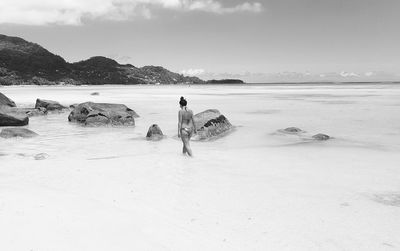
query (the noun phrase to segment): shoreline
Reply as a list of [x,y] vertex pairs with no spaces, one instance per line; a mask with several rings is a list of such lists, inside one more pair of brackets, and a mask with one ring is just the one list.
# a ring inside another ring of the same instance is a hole
[[255,83],[220,83],[216,84],[212,83],[194,84],[162,84],[158,85],[152,84],[129,84],[131,85],[123,84],[94,84],[88,85],[84,84],[80,85],[65,84],[43,85],[34,85],[36,84],[28,85],[24,84],[18,85],[20,84],[10,85],[1,85],[0,83],[0,87],[11,87],[15,86],[24,87],[40,86],[47,87],[81,87],[110,86],[114,86],[118,87],[125,86],[189,86],[187,87],[196,86],[268,86],[289,85],[287,86],[294,85],[314,85],[316,86],[337,85],[387,85],[400,84],[400,81],[372,81],[370,82],[277,82]]

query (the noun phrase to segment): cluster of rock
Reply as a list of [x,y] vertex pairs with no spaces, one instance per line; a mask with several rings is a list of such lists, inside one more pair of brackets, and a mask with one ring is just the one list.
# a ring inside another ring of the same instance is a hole
[[[70,106],[71,111],[68,117],[68,121],[87,126],[135,126],[135,118],[140,117],[136,112],[125,105],[119,104],[84,102],[86,103],[76,104]],[[62,111],[68,108],[55,101],[42,99],[36,99],[35,108],[17,108],[15,102],[10,99],[6,96],[0,93],[0,126],[24,126],[29,124],[29,116],[45,115],[49,111]],[[210,109],[194,115],[195,124],[198,132],[194,139],[200,140],[204,140],[220,136],[234,128],[225,116],[215,109]],[[6,128],[1,131],[0,136],[4,138],[17,137],[24,137],[24,138],[36,136],[37,134],[25,128]],[[146,139],[155,141],[163,139],[164,135],[161,129],[157,124],[152,124],[147,132]]]
[[16,106],[15,102],[0,92],[0,126],[26,126],[29,122],[29,117],[34,116],[46,115],[50,111],[61,111],[67,108],[62,105],[55,101],[41,99],[37,99],[36,103],[34,108],[20,108]]
[[[300,135],[307,132],[299,128],[295,127],[289,127],[287,128],[278,130],[278,132],[286,134],[299,135]],[[309,139],[320,141],[325,141],[333,138],[331,136],[321,133],[317,133],[319,134],[312,135],[311,138],[304,138],[308,140]]]

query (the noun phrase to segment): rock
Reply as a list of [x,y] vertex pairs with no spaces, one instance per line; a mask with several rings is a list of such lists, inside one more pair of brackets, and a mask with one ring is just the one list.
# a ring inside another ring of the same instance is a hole
[[32,108],[16,108],[10,109],[16,113],[20,114],[24,114],[28,116],[28,117],[39,116],[47,115],[47,109],[40,107],[38,109]]
[[10,111],[6,109],[0,109],[0,126],[23,126],[28,124],[29,123],[29,119],[27,115],[15,112]]
[[323,141],[331,139],[331,137],[325,134],[322,134],[320,133],[312,136],[313,139]]
[[151,140],[161,140],[164,136],[160,128],[157,124],[152,124],[154,125],[150,126],[146,136],[146,139]]
[[100,92],[94,92],[89,95],[96,96],[101,95],[98,93]]
[[0,106],[3,106],[16,107],[16,106],[15,102],[10,99],[6,96],[4,94],[0,93]]
[[30,117],[36,116],[40,116],[47,115],[48,112],[46,108],[40,107],[36,109],[34,108],[18,108],[21,109],[23,112],[24,110],[26,114]]
[[278,130],[284,133],[294,134],[303,133],[304,131],[299,128],[295,127],[289,127],[284,129]]
[[25,138],[29,138],[33,137],[38,136],[38,134],[28,129],[24,128],[6,128],[2,130],[0,134],[0,137],[5,138],[20,137]]
[[73,104],[68,107],[71,109],[73,109],[79,105],[80,104]]
[[196,138],[200,140],[208,139],[212,137],[218,136],[232,129],[233,127],[232,125],[225,116],[221,114],[218,110],[214,109],[211,109],[204,111],[195,115],[194,119],[196,126],[198,132]]
[[37,99],[36,102],[35,107],[36,109],[40,108],[44,108],[48,110],[48,111],[61,110],[65,109],[66,107],[61,105],[61,104],[56,101],[40,99]]
[[67,119],[71,122],[77,122],[86,125],[98,126],[105,125],[125,125],[129,126],[135,124],[134,118],[140,117],[137,113],[123,104],[96,103],[90,102],[86,102],[78,105],[73,109]]
[[27,115],[28,117],[37,116],[42,116],[47,114],[47,110],[45,108],[41,108],[41,107],[37,109],[33,108],[23,108],[11,107],[7,107],[3,106],[0,110],[7,113],[18,114],[22,116]]
[[36,154],[34,157],[35,160],[43,160],[49,157],[49,155],[45,153],[38,153],[40,154]]

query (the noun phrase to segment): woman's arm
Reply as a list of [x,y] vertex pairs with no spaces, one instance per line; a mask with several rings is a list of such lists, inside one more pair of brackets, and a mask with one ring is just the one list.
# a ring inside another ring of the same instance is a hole
[[178,137],[182,136],[181,135],[182,118],[182,114],[180,110],[178,113]]
[[197,132],[197,130],[194,118],[193,113],[192,111],[191,121],[192,119],[193,128],[195,135]]

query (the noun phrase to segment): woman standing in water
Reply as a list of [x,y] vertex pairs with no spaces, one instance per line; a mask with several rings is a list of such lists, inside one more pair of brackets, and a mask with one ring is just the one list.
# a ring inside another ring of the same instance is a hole
[[185,97],[181,97],[179,102],[181,110],[179,111],[178,116],[178,137],[182,138],[183,146],[183,154],[187,154],[192,157],[192,150],[191,150],[189,141],[193,133],[197,133],[197,132],[193,117],[193,112],[189,109],[187,107],[187,101],[183,98]]

